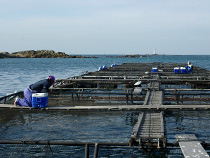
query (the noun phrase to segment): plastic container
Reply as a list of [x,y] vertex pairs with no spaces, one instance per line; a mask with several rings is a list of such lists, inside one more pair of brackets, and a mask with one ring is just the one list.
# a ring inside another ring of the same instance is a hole
[[102,70],[102,67],[99,67],[98,71]]
[[106,69],[108,67],[104,65],[102,68],[102,69]]
[[185,67],[181,67],[180,69],[181,73],[187,73],[187,71]]
[[45,108],[48,104],[48,93],[33,93],[32,96],[32,107],[37,108]]
[[117,66],[116,65],[116,64],[112,64],[111,67]]
[[175,67],[174,69],[174,73],[180,73],[180,71],[179,67]]
[[152,68],[152,72],[158,72],[158,69],[156,68]]

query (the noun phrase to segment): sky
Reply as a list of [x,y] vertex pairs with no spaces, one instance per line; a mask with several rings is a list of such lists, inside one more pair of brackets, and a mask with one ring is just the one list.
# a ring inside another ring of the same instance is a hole
[[154,49],[156,49],[156,53],[161,54],[176,55],[201,55],[210,55],[210,0],[0,0],[0,52],[7,52],[11,53],[19,51],[30,50],[53,50],[57,52],[64,52],[68,54],[152,54]]

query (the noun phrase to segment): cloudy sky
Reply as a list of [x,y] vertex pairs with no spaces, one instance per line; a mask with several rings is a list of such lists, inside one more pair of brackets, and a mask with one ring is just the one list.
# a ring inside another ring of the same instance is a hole
[[153,49],[156,48],[158,54],[210,54],[210,0],[0,0],[0,52],[6,51],[10,53],[17,51],[28,50],[39,50],[46,49],[64,52],[68,54],[148,54],[153,53]]

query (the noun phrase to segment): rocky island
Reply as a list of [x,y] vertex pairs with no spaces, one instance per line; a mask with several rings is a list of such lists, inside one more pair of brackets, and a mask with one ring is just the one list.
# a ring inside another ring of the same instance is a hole
[[28,50],[30,51],[22,51],[11,53],[5,52],[1,52],[0,54],[0,58],[98,58],[96,57],[89,57],[78,55],[69,55],[63,52],[56,52],[52,50],[36,50],[38,51],[32,50]]

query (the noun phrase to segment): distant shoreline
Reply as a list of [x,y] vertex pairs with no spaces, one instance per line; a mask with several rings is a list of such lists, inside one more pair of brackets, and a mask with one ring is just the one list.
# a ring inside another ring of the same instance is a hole
[[[0,59],[3,58],[98,58],[102,57],[111,58],[139,58],[157,56],[185,56],[185,54],[179,55],[175,55],[157,54],[133,54],[135,55],[130,54],[126,55],[122,54],[85,54],[80,55],[76,54],[69,55],[63,52],[56,52],[52,50],[36,50],[38,51],[32,50],[29,50],[25,51],[21,51],[12,53],[4,52],[0,52]],[[193,56],[198,56],[198,55],[190,55]]]
[[0,54],[0,58],[99,58],[95,56],[93,56],[89,57],[80,55],[69,55],[63,52],[56,52],[52,50],[36,50],[38,51],[32,50],[28,50],[30,51],[22,51],[11,53],[5,52],[1,52]]

